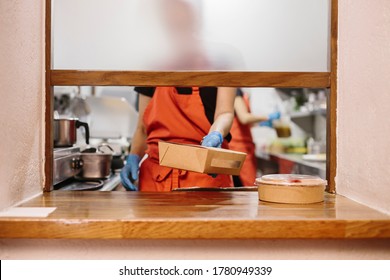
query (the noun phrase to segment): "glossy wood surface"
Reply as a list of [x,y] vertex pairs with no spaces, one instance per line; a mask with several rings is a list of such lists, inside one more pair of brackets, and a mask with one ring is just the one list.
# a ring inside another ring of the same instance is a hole
[[70,70],[51,70],[51,84],[54,86],[73,86],[77,85],[104,86],[126,86],[130,85],[137,86],[217,86],[240,87],[295,87],[300,88],[304,87],[313,88],[328,88],[330,85],[330,72],[254,72],[250,71],[246,72],[199,71],[188,72],[184,71],[92,71]]
[[390,238],[390,216],[381,213],[340,196],[327,194],[325,202],[308,205],[293,205],[259,202],[257,192],[181,192],[159,193],[119,192],[82,192],[54,191],[35,198],[20,207],[58,207],[55,211],[46,218],[0,218],[0,238],[72,238],[91,239],[96,238],[119,239],[126,238],[149,239],[189,239],[193,238],[216,239],[281,238]]

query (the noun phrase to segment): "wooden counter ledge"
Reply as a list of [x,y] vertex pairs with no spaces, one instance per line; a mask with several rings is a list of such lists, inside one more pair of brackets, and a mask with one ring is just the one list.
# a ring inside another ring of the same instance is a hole
[[183,192],[161,193],[111,192],[65,192],[56,191],[49,193],[45,193],[19,206],[22,207],[57,207],[55,211],[46,218],[0,218],[0,238],[45,238],[94,239],[98,238],[109,239],[188,239],[192,238],[215,239],[281,238],[390,238],[390,216],[337,195],[326,194],[326,199],[324,203],[308,205],[288,205],[259,202],[257,192]]

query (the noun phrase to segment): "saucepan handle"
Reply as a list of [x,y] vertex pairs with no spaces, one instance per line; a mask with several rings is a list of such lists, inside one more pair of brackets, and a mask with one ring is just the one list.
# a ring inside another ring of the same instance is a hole
[[114,149],[108,144],[107,143],[103,143],[99,145],[97,149],[99,152],[103,153],[105,152],[101,150],[103,149],[101,148],[106,147],[113,153],[114,153]]
[[83,127],[84,127],[85,130],[85,134],[86,144],[89,144],[89,139],[90,137],[89,132],[89,128],[88,123],[82,122],[77,120],[76,123],[76,128]]

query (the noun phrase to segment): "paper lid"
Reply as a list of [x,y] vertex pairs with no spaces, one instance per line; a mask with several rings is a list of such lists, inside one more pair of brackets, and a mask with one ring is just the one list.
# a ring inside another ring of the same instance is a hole
[[326,185],[327,181],[320,178],[316,176],[305,175],[295,174],[272,174],[270,175],[265,175],[260,178],[256,178],[256,185],[262,184],[273,185],[296,186],[311,186]]

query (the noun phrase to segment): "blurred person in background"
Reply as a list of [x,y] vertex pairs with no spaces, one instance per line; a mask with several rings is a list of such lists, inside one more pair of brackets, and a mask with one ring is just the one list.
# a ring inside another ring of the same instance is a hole
[[272,113],[268,116],[255,115],[251,113],[249,99],[248,95],[243,92],[242,89],[237,89],[234,104],[234,111],[235,115],[231,129],[232,139],[229,144],[229,149],[247,153],[247,156],[242,168],[239,176],[233,176],[234,185],[235,187],[246,186],[253,186],[256,178],[257,166],[257,160],[255,154],[255,145],[253,141],[251,130],[251,126],[259,122],[261,126],[272,126],[272,121],[280,118],[280,113],[276,112]]
[[[192,187],[228,187],[232,186],[231,176],[225,175],[213,176],[159,166],[158,141],[168,141],[178,143],[200,145],[211,147],[221,147],[228,148],[227,142],[231,137],[229,133],[234,117],[234,110],[235,88],[221,87],[140,87],[135,89],[139,94],[139,114],[138,127],[132,140],[130,153],[121,174],[122,185],[128,190],[153,191],[170,191],[177,188]],[[145,19],[157,22],[163,32],[155,35],[162,37],[158,48],[166,47],[165,55],[156,60],[155,67],[160,70],[196,70],[215,69],[218,65],[205,50],[203,42],[198,39],[200,10],[199,1],[189,0],[162,0],[146,2],[154,12],[155,17]],[[156,47],[150,45],[146,47]],[[226,57],[227,62],[230,57]]]

